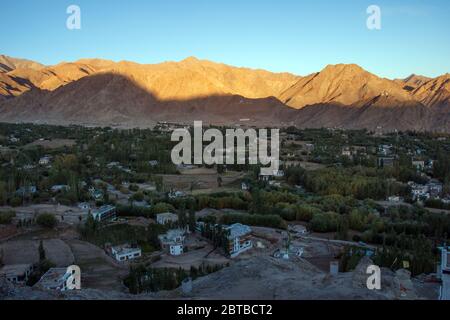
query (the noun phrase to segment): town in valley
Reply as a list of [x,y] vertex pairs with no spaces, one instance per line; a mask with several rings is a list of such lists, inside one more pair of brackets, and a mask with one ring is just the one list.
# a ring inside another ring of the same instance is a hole
[[[211,299],[389,299],[450,299],[450,157],[450,135],[410,131],[346,130],[340,128],[302,129],[287,127],[280,130],[280,168],[271,175],[261,175],[259,165],[248,164],[198,165],[174,165],[171,160],[171,150],[176,143],[170,140],[172,131],[181,127],[191,128],[185,124],[160,122],[152,128],[129,128],[8,123],[0,123],[0,297],[6,299]],[[367,268],[370,264],[381,267],[381,289],[372,291],[367,288]],[[73,287],[69,266],[78,266],[80,270],[80,288]],[[210,125],[204,129],[214,128],[223,132],[231,127]],[[234,125],[246,130],[246,122]]]

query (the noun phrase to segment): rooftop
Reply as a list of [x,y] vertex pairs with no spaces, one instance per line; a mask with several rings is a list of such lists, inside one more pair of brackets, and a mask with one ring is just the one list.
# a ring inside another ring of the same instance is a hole
[[115,209],[115,207],[111,205],[105,205],[103,206],[102,206],[96,210],[94,210],[93,214],[101,214]]
[[0,275],[12,276],[21,275],[25,274],[32,266],[31,264],[15,264],[11,265],[7,265],[3,266],[0,270]]
[[228,228],[225,229],[230,230],[230,232],[229,239],[233,239],[237,237],[243,236],[248,234],[251,233],[251,229],[249,226],[238,223],[226,227]]
[[155,216],[159,217],[170,218],[174,218],[174,217],[178,218],[178,215],[173,213],[167,212],[165,213],[160,213]]
[[140,251],[141,249],[137,246],[134,247],[128,244],[124,244],[124,245],[115,246],[111,248],[114,251],[118,254],[128,254],[136,251]]
[[184,238],[185,231],[181,229],[170,229],[172,230],[168,230],[167,233],[163,234],[159,236],[160,241],[161,241],[165,243],[174,243],[179,241],[177,240],[181,239],[182,242]]
[[51,268],[43,275],[36,285],[45,288],[56,288],[63,284],[66,280],[68,275],[67,272],[67,268]]

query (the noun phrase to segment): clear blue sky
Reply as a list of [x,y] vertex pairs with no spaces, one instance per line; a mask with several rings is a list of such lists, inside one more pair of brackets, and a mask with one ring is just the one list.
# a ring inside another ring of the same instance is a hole
[[[310,0],[82,0],[15,0],[2,3],[0,53],[12,56],[32,59],[47,64],[93,57],[117,60],[128,60],[144,63],[155,63],[170,60],[179,60],[191,56],[234,65],[278,71],[288,71],[296,74],[303,75],[318,71],[328,64],[343,63],[356,63],[378,75],[391,78],[404,77],[412,73],[434,76],[450,72],[450,1],[446,0]],[[366,29],[367,7],[372,4],[380,5],[382,12],[382,28],[379,32]],[[66,8],[72,4],[80,5],[82,30],[71,30],[66,29]]]

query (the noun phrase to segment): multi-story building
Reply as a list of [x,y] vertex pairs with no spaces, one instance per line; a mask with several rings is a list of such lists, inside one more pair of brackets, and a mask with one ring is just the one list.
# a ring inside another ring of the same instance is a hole
[[184,252],[185,232],[184,230],[178,229],[171,229],[173,230],[169,230],[166,234],[159,235],[159,239],[161,244],[161,248],[171,255],[180,255]]
[[99,221],[103,221],[112,220],[116,218],[116,207],[111,205],[105,205],[91,212],[94,219],[95,220]]
[[76,288],[76,279],[74,276],[74,271],[71,272],[69,268],[52,268],[47,271],[35,285],[35,287],[48,290],[54,290],[63,291],[72,290]]
[[224,229],[229,231],[228,239],[229,243],[229,253],[232,258],[238,256],[239,254],[252,248],[253,244],[250,238],[251,230],[248,226],[238,223],[231,225],[224,228]]

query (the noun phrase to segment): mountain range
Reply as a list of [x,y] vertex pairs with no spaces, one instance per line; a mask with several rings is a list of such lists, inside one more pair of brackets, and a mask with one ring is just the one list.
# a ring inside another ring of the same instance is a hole
[[167,62],[156,64],[142,64],[126,61],[116,62],[98,59],[86,59],[49,66],[45,66],[36,62],[0,55],[0,121],[63,124],[135,126],[151,126],[158,121],[187,122],[198,120],[215,124],[238,124],[265,126],[329,127],[380,129],[384,131],[405,130],[450,132],[450,74],[445,74],[436,78],[413,75],[405,79],[392,80],[379,77],[354,64],[329,65],[319,72],[304,76],[235,67],[190,57],[179,62]]

